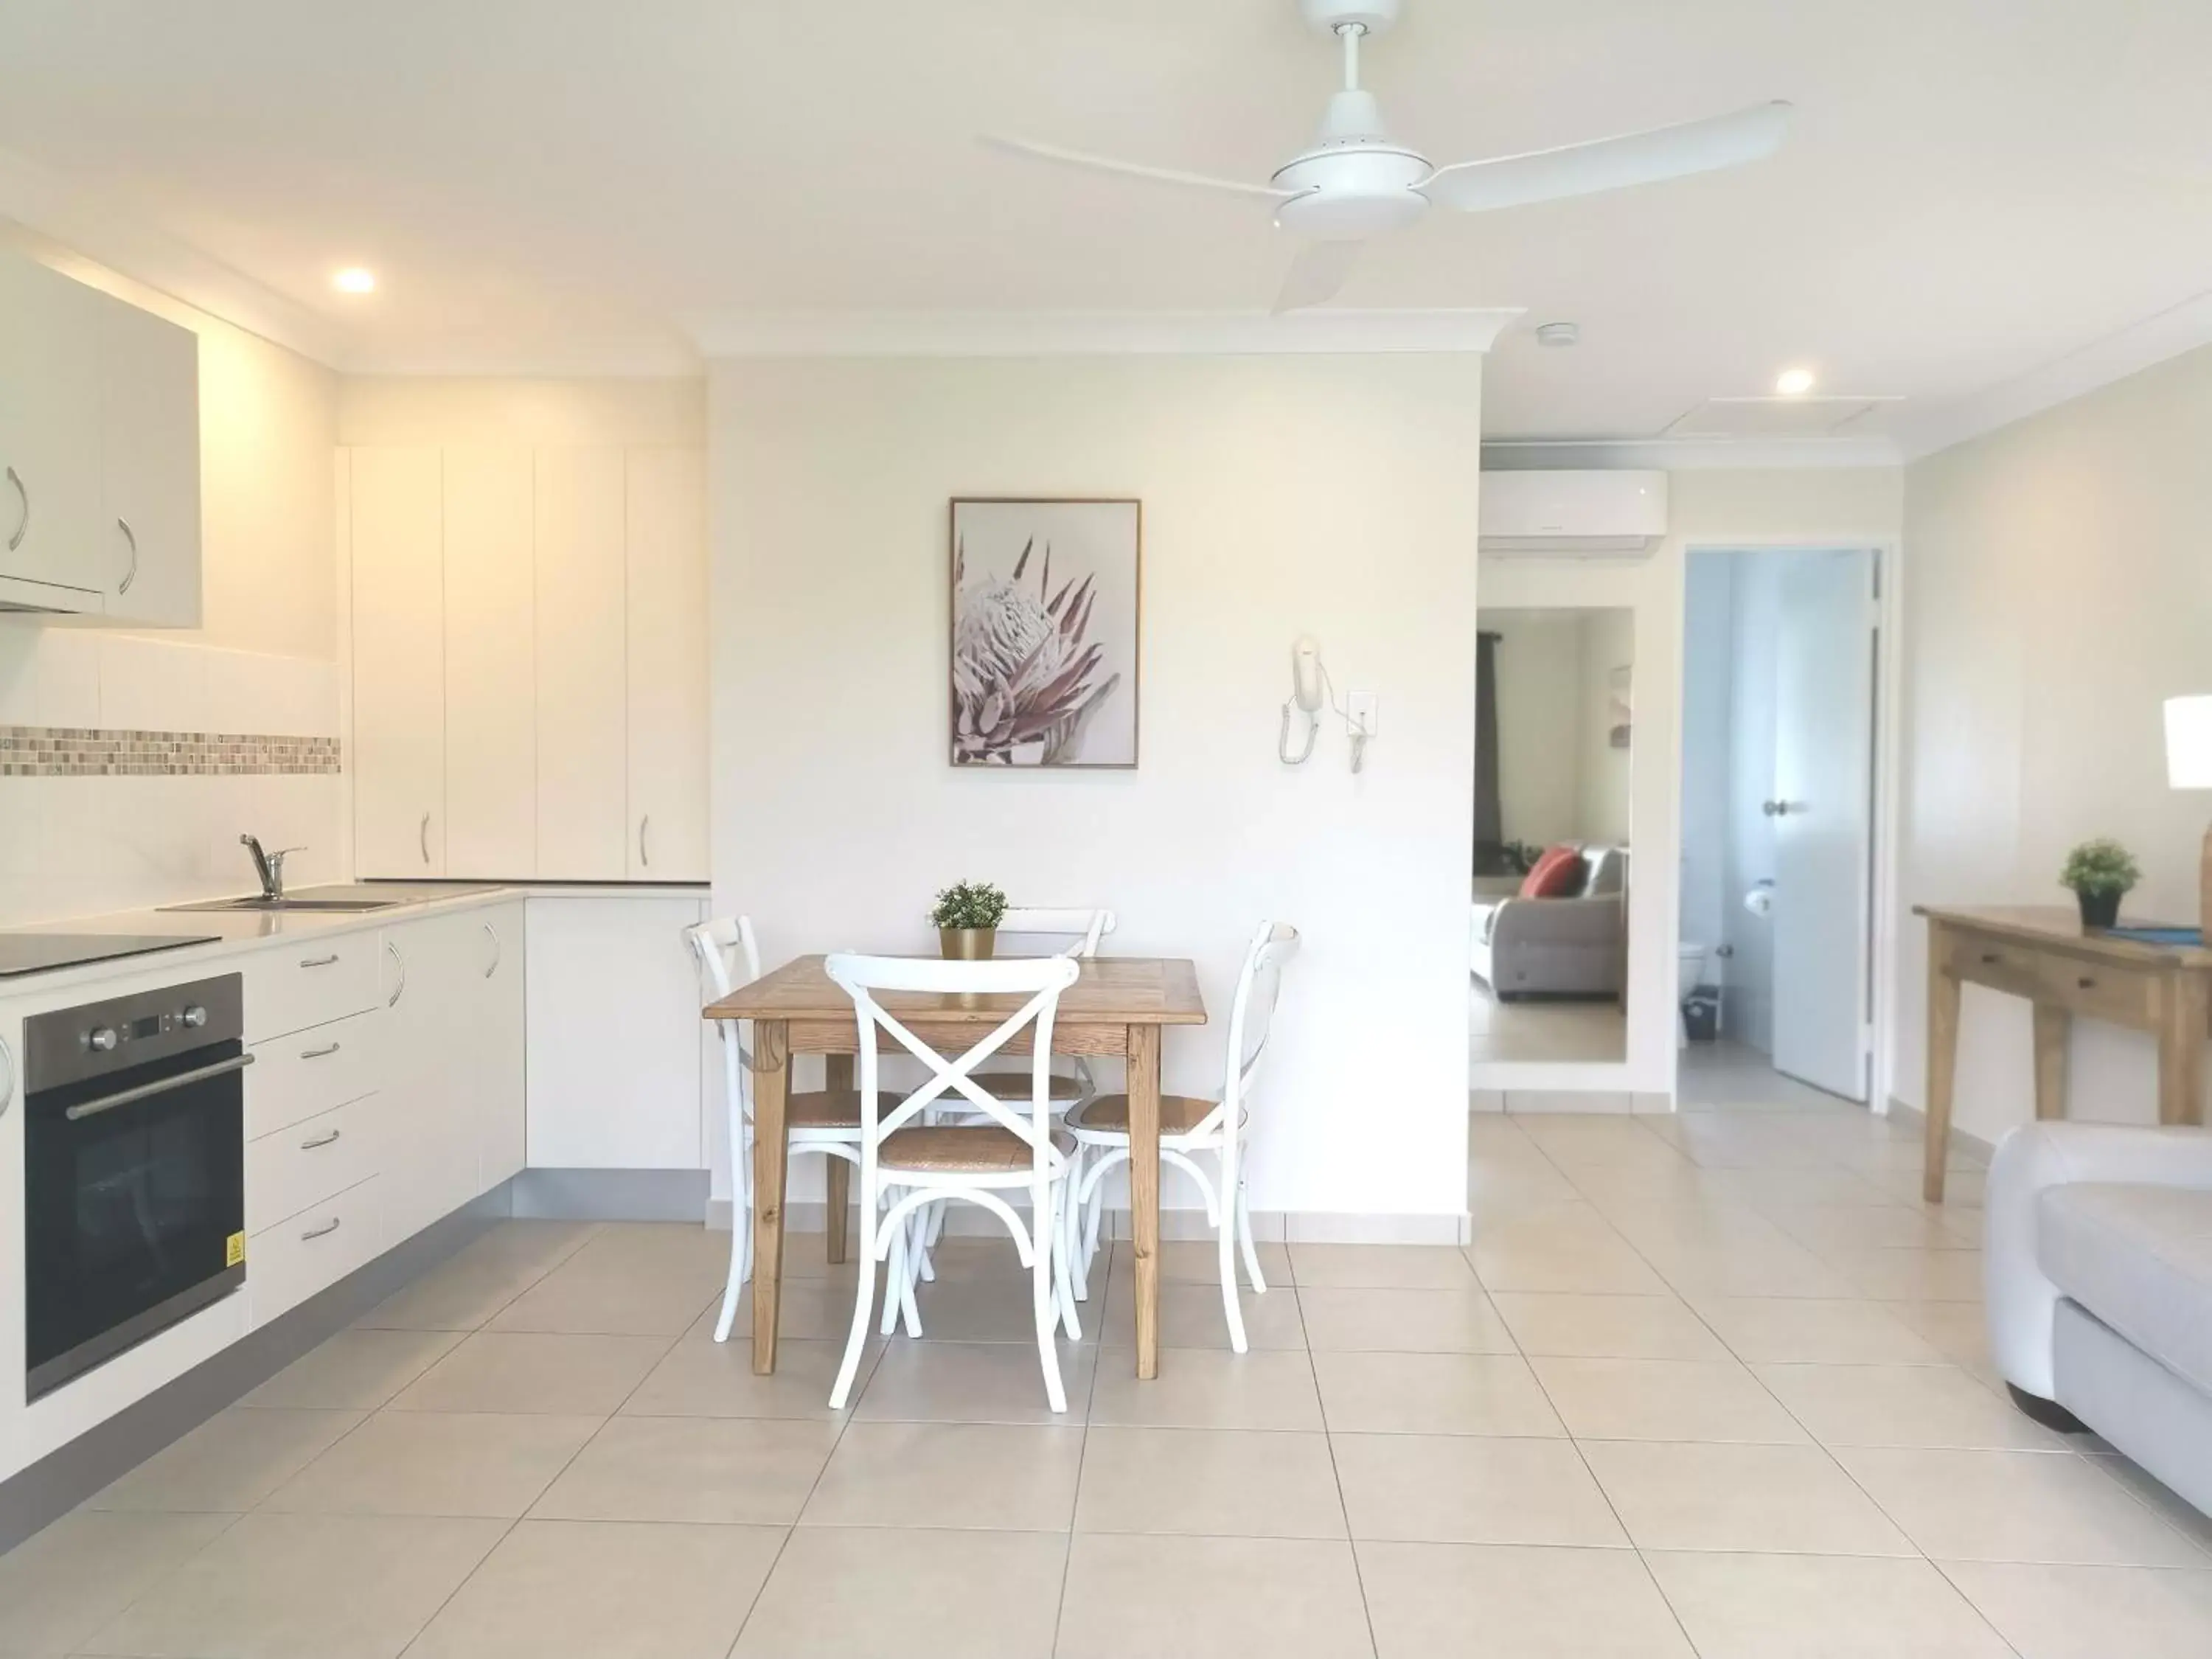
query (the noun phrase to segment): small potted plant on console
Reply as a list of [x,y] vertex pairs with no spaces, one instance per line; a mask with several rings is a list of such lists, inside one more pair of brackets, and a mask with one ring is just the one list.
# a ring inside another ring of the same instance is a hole
[[2083,927],[2094,929],[2110,928],[2117,924],[2121,899],[2140,879],[2139,866],[2126,848],[2115,840],[2101,837],[2086,841],[2072,848],[2060,877],[2061,883],[2076,894]]

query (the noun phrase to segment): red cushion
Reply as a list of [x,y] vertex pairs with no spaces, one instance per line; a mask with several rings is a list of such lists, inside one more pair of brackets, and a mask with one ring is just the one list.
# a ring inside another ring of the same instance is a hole
[[1527,873],[1519,892],[1522,898],[1557,898],[1574,896],[1580,892],[1586,880],[1586,863],[1580,851],[1561,844],[1547,849]]

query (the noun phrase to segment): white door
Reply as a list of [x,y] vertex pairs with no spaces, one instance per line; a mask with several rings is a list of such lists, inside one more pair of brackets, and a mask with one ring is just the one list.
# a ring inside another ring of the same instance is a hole
[[118,301],[106,299],[101,307],[102,506],[100,545],[107,557],[107,616],[167,626],[196,626],[201,617],[201,526],[198,337],[191,331]]
[[1778,1070],[1832,1093],[1861,1102],[1868,1097],[1868,958],[1872,835],[1875,555],[1863,550],[1793,555],[1782,577],[1777,646],[1775,795],[1765,805],[1774,821],[1773,1063]]
[[435,447],[360,447],[350,450],[356,864],[365,878],[437,877],[444,873],[445,805],[441,463]]
[[625,562],[624,457],[617,447],[540,448],[536,458],[535,609],[537,874],[542,878],[622,880],[626,871]]
[[466,912],[395,925],[384,932],[391,981],[387,992],[386,1108],[387,1154],[382,1176],[386,1238],[395,1243],[472,1200],[478,1193],[480,1126],[477,1114],[482,1016],[489,1000],[483,973],[490,955],[478,913]]
[[707,577],[703,456],[693,449],[637,448],[627,456],[627,874],[635,880],[702,880],[708,877]]
[[443,451],[444,570],[445,869],[447,877],[511,879],[536,874],[533,468],[530,448],[452,447]]

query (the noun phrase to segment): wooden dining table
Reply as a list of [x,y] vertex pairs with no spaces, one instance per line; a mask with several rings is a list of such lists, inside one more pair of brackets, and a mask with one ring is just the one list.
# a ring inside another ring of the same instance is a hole
[[[1129,1104],[1131,1225],[1134,1265],[1136,1376],[1149,1380],[1158,1374],[1159,1128],[1162,1031],[1166,1026],[1204,1024],[1206,1018],[1194,963],[1187,959],[1115,957],[1082,959],[1080,977],[1060,995],[1051,1044],[1056,1054],[1124,1057]],[[705,1018],[753,1022],[753,1370],[769,1375],[775,1365],[788,1157],[786,1110],[793,1059],[802,1053],[824,1054],[828,1089],[851,1089],[860,1028],[852,997],[828,977],[823,955],[797,958],[705,1006]],[[885,993],[878,1000],[921,1040],[951,1054],[962,1052],[1023,1006],[1020,995]],[[828,1248],[832,1261],[845,1257],[850,1164],[828,1158]],[[1000,1051],[1012,1055],[1033,1052],[1026,1031]]]

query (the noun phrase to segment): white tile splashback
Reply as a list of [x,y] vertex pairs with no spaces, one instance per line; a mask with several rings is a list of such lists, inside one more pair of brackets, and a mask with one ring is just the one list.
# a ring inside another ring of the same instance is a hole
[[[0,778],[0,927],[244,890],[252,877],[237,836],[250,830],[270,846],[304,846],[289,869],[295,884],[343,879],[351,872],[344,779],[333,775]],[[12,619],[0,621],[0,724],[332,737],[339,732],[337,667],[331,663],[210,647],[180,641],[93,633]]]

